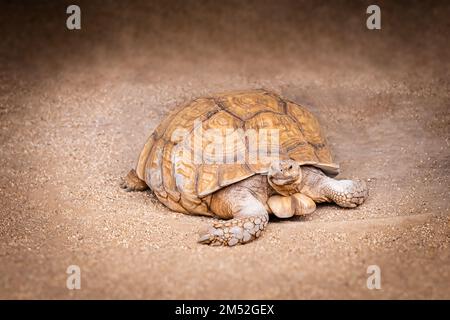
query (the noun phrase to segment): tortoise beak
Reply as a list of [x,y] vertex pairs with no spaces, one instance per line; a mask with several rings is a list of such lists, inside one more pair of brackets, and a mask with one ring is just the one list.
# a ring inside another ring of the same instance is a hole
[[274,161],[271,165],[268,173],[270,181],[277,185],[284,185],[292,183],[299,179],[299,175],[297,171],[293,170],[293,165],[291,162],[281,163],[278,161]]
[[281,177],[273,176],[268,178],[271,179],[271,182],[277,185],[284,185],[292,183],[296,181],[298,177],[287,177],[283,176]]

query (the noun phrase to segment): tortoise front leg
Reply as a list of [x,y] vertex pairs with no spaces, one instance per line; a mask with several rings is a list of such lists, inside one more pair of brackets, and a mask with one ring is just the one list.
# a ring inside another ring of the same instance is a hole
[[268,199],[267,203],[271,210],[273,214],[280,218],[289,218],[295,215],[305,215],[310,214],[315,211],[316,205],[314,201],[310,198],[304,195],[299,193],[294,194],[289,196],[276,195],[272,196]]
[[269,218],[268,213],[261,201],[254,196],[248,189],[233,185],[224,189],[213,195],[210,206],[212,211],[217,215],[224,218],[233,217],[229,220],[216,222],[205,230],[200,232],[199,242],[205,244],[216,245],[233,246],[237,244],[245,244],[259,237],[266,228]]
[[203,244],[231,246],[238,244],[245,244],[259,237],[264,230],[268,222],[268,214],[266,213],[265,215],[244,217],[242,218],[235,218],[228,221],[220,221],[214,224],[206,230],[200,233],[198,242]]
[[302,182],[303,186],[300,191],[311,198],[316,202],[333,202],[342,207],[353,208],[363,203],[368,196],[368,189],[364,181],[360,180],[338,180],[328,177],[320,170],[314,167],[304,166],[302,168],[303,180]]

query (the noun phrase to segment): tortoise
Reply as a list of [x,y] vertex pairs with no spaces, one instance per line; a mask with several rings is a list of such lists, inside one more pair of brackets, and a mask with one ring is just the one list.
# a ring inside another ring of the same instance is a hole
[[121,183],[121,187],[128,191],[143,191],[150,187],[160,202],[172,210],[186,214],[204,215],[224,219],[219,220],[200,232],[199,243],[230,246],[247,243],[261,236],[269,220],[269,213],[281,218],[311,214],[316,208],[316,203],[333,202],[342,207],[351,208],[362,204],[368,196],[367,185],[361,180],[337,180],[333,178],[339,173],[339,166],[333,161],[329,146],[315,116],[304,107],[288,100],[271,91],[260,89],[225,93],[196,99],[172,112],[153,132],[142,149],[135,170],[131,170]]

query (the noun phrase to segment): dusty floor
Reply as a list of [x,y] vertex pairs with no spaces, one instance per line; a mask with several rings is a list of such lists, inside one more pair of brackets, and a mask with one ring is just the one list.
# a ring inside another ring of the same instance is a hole
[[[450,151],[450,47],[448,43],[450,9],[448,2],[416,2],[415,6],[382,1],[382,31],[370,31],[365,28],[367,2],[343,2],[333,7],[313,1],[270,1],[228,2],[220,8],[213,1],[173,2],[171,6],[135,2],[133,8],[112,2],[106,7],[82,2],[82,31],[65,30],[65,1],[55,4],[44,3],[31,7],[2,3],[0,59],[0,298],[141,298],[298,299],[325,298],[450,298],[450,227],[449,223]],[[318,116],[342,170],[340,177],[357,177],[367,180],[371,197],[359,209],[347,210],[324,204],[309,218],[272,222],[262,238],[248,245],[231,248],[214,248],[196,244],[197,231],[212,219],[174,214],[160,204],[151,193],[124,193],[117,184],[133,165],[146,138],[169,110],[191,98],[223,90],[265,87],[306,105]],[[71,291],[66,288],[66,267],[78,264],[82,273],[82,290]],[[367,266],[379,265],[382,273],[382,290],[366,289]]]

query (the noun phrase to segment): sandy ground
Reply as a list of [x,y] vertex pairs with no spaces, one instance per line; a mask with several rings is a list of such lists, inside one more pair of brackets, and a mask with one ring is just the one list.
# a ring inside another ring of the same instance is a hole
[[[450,161],[450,47],[448,43],[450,9],[448,2],[382,2],[382,31],[370,31],[365,28],[367,2],[265,1],[230,1],[220,6],[211,1],[172,2],[168,5],[137,1],[129,5],[117,2],[82,2],[82,31],[65,30],[65,8],[68,2],[43,2],[33,4],[3,3],[1,8],[0,81],[0,299],[60,298],[230,299],[427,298],[450,298],[450,236],[449,213]],[[231,248],[214,248],[197,244],[197,231],[212,220],[205,217],[187,216],[169,211],[150,193],[125,193],[118,187],[119,179],[133,167],[145,139],[171,108],[192,98],[219,91],[265,87],[308,106],[319,118],[342,170],[341,177],[366,179],[371,193],[365,205],[348,211],[332,205],[322,205],[308,218],[272,221],[262,238],[247,245]],[[67,266],[80,265],[82,276],[82,290],[71,291],[66,288]],[[382,273],[382,290],[367,290],[367,266],[378,265]]]

